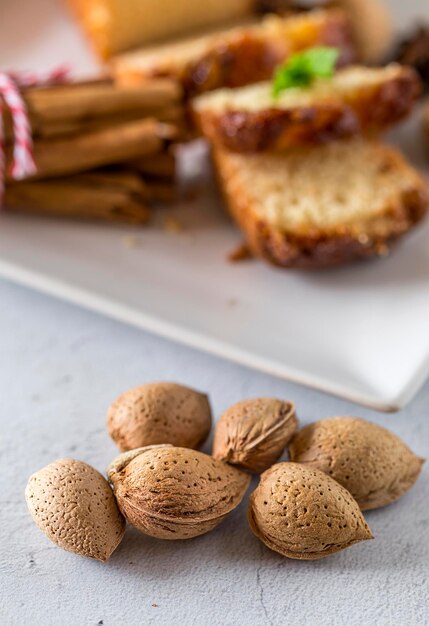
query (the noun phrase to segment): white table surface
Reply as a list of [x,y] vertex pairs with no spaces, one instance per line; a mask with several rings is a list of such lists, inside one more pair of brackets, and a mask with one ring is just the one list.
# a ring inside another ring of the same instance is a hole
[[[135,251],[122,245],[127,233],[134,236],[135,229],[113,229],[108,225],[74,224],[6,214],[0,216],[0,276],[34,287],[127,322],[243,364],[385,410],[401,408],[413,397],[429,374],[429,300],[426,295],[429,289],[429,222],[408,236],[391,257],[377,263],[363,263],[329,272],[277,272],[262,263],[229,264],[225,258],[243,239],[226,215],[212,186],[204,180],[204,192],[174,207],[174,214],[185,229],[181,237],[166,236],[163,211],[159,212],[159,222],[140,234]],[[57,0],[31,0],[3,2],[0,23],[0,66],[19,69],[47,70],[64,61],[73,69],[73,75],[96,71],[95,59],[85,39],[66,9],[65,3]],[[419,113],[395,130],[392,138],[416,166],[429,173]],[[418,16],[429,18],[429,0],[389,0],[397,27],[403,29],[415,23]],[[185,158],[185,170],[193,176],[203,173],[208,163],[198,148]],[[255,329],[264,329],[263,341]]]
[[86,461],[102,471],[117,452],[104,429],[105,409],[118,393],[141,382],[164,379],[181,382],[209,392],[216,417],[232,403],[250,396],[271,395],[295,400],[302,424],[336,414],[357,414],[393,428],[420,455],[429,456],[429,383],[402,413],[386,416],[270,377],[175,344],[8,283],[0,282],[0,360],[1,436],[0,441],[1,477],[0,624],[5,625],[77,626],[85,625],[124,626],[143,625],[284,626],[355,626],[397,624],[416,626],[428,623],[429,533],[429,472],[427,467],[415,488],[399,502],[383,510],[368,513],[367,518],[377,538],[319,562],[294,562],[269,551],[250,533],[245,514],[247,499],[216,531],[189,542],[161,542],[128,529],[123,543],[106,566],[65,552],[50,543],[32,522],[23,499],[27,476],[57,458],[70,456]]

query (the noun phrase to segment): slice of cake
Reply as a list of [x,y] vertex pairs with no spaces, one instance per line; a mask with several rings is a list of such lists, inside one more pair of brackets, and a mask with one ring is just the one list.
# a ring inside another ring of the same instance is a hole
[[220,182],[230,211],[245,235],[251,252],[274,264],[285,267],[318,268],[342,264],[360,258],[386,255],[394,242],[419,222],[428,210],[429,196],[427,184],[396,150],[371,140],[355,139],[350,141],[335,142],[314,148],[297,148],[288,152],[241,155],[217,147],[214,151]]
[[68,0],[71,6],[99,54],[105,59],[111,55],[167,37],[176,37],[197,28],[208,27],[230,20],[241,18],[251,13],[255,7],[256,0],[229,0],[225,2],[216,0],[160,0]]
[[132,84],[156,77],[173,77],[182,83],[188,96],[223,87],[239,87],[271,78],[275,68],[294,52],[318,45],[336,46],[340,52],[339,65],[347,65],[355,59],[355,52],[352,35],[345,14],[339,10],[318,10],[285,17],[269,15],[261,20],[204,34],[176,42],[138,50],[112,59],[112,71],[118,82]]
[[393,64],[383,68],[353,67],[340,70],[330,80],[318,79],[311,87],[287,89],[277,96],[273,94],[273,87],[270,81],[237,89],[222,89],[200,96],[193,101],[193,110],[196,121],[205,136],[232,151],[247,152],[282,149],[295,145],[320,143],[364,133],[379,133],[403,119],[410,113],[421,91],[420,81],[414,69]]

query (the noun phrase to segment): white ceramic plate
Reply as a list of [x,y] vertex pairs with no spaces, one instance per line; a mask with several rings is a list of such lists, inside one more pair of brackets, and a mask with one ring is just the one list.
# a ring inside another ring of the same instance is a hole
[[[240,241],[240,236],[223,212],[213,186],[208,183],[202,196],[178,209],[178,218],[185,226],[183,233],[168,233],[160,226],[169,210],[159,209],[158,225],[136,232],[129,229],[13,217],[6,214],[0,216],[0,275],[184,343],[248,365],[383,410],[397,410],[410,400],[429,374],[429,223],[408,237],[390,258],[323,273],[288,272],[269,268],[258,261],[232,265],[225,258]],[[46,69],[59,62],[70,61],[82,74],[89,74],[97,66],[83,40],[57,1],[39,0],[30,4],[22,0],[3,5],[0,27],[0,59],[5,68]],[[424,167],[424,152],[417,117],[398,131],[396,139],[417,164]],[[201,168],[201,146],[187,157],[186,166],[192,171]],[[129,235],[137,235],[131,248]],[[416,11],[424,4],[415,0]]]

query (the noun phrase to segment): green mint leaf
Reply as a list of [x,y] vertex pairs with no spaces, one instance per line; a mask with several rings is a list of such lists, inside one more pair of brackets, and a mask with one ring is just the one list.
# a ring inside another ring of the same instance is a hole
[[315,47],[293,55],[288,59],[286,63],[278,68],[275,73],[273,83],[273,96],[278,97],[283,90],[294,88],[303,88],[311,86],[317,78],[329,78],[333,76],[335,70],[335,66],[339,56],[339,50],[335,48],[325,47]]
[[314,77],[325,77],[330,78],[334,74],[335,66],[339,56],[339,52],[337,48],[321,47],[315,47],[303,53],[305,62],[312,73]]

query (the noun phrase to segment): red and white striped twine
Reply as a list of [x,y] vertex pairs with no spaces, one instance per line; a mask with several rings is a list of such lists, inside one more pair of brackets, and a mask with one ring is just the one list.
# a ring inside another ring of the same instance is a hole
[[6,176],[6,142],[3,117],[3,102],[10,111],[12,120],[14,141],[13,148],[13,160],[11,170],[11,175],[14,180],[19,180],[34,175],[37,170],[33,157],[33,147],[32,132],[26,104],[21,94],[23,88],[63,83],[68,81],[69,70],[65,67],[60,67],[46,74],[0,72],[0,206],[3,200]]

